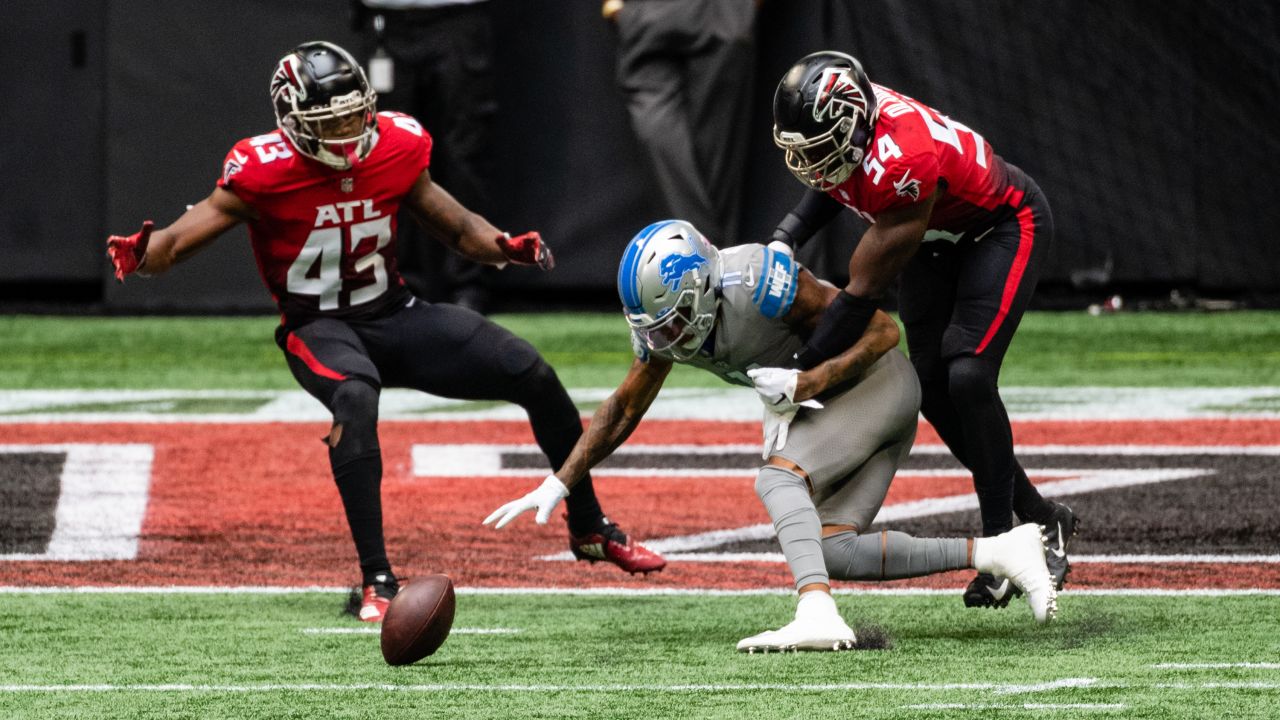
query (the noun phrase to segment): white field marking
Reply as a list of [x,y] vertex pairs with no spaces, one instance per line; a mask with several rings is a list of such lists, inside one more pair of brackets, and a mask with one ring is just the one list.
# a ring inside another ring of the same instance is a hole
[[[323,627],[321,628],[302,628],[301,633],[309,635],[380,635],[381,627]],[[517,634],[522,631],[517,628],[477,628],[462,627],[450,629],[450,634],[473,635],[506,635]]]
[[[1211,474],[1213,470],[1197,468],[1169,468],[1165,469],[1081,469],[1029,470],[1033,477],[1057,477],[1070,478],[1035,484],[1042,496],[1051,497],[1099,491],[1123,487],[1187,479]],[[704,533],[644,540],[645,546],[674,560],[691,559],[679,555],[736,542],[768,540],[776,537],[772,523],[761,523],[733,529],[717,530]],[[889,523],[941,514],[976,510],[979,506],[976,494],[968,493],[886,505],[877,514],[875,522]],[[574,561],[572,552],[565,551],[537,558],[546,561]],[[947,473],[957,477],[968,477],[960,471],[938,471],[939,475]],[[716,561],[708,558],[715,553],[704,553],[696,556],[703,562]],[[917,471],[903,471],[904,475],[915,475]]]
[[[350,593],[350,587],[301,586],[297,587],[225,586],[0,586],[0,595],[19,594],[47,595],[66,594],[100,594],[215,595],[219,594],[276,595],[316,593],[344,595]],[[697,597],[776,596],[795,594],[790,588],[720,589],[712,588],[634,588],[612,587],[585,588],[579,587],[517,587],[507,588],[459,587],[454,590],[459,595],[628,597],[692,596]],[[1111,589],[1068,589],[1069,594],[1085,596],[1164,597],[1178,598],[1195,597],[1280,596],[1280,589],[1270,588],[1209,589],[1202,588],[1182,589],[1115,588]],[[862,596],[907,596],[954,595],[953,589],[910,588],[849,588],[837,587],[832,590],[835,595]]]
[[1108,712],[1129,709],[1127,704],[1062,703],[985,704],[941,703],[903,705],[901,709],[926,710],[1074,710]]
[[0,453],[66,453],[60,479],[60,489],[55,516],[55,527],[45,552],[0,554],[0,561],[56,561],[131,560],[136,557],[141,528],[147,505],[149,484],[154,451],[150,444],[44,444],[40,445],[0,445]]
[[[1213,563],[1234,564],[1271,564],[1280,563],[1280,555],[1071,555],[1071,563],[1094,564],[1209,564]],[[770,563],[781,564],[786,562],[783,553],[754,552],[726,553],[672,552],[663,555],[669,561],[704,563],[730,562],[734,563],[745,562]],[[560,560],[558,557],[543,556],[547,560]]]
[[[199,422],[294,422],[329,421],[329,414],[320,403],[302,391],[166,390],[22,390],[0,392],[0,423],[88,422],[95,423],[143,422],[148,423]],[[1003,387],[1000,392],[1013,420],[1144,420],[1215,419],[1237,417],[1277,419],[1280,413],[1266,408],[1275,406],[1280,388],[1262,387],[1193,388],[1129,387]],[[709,388],[667,388],[646,413],[647,418],[738,421],[759,418],[760,406],[753,389],[732,387]],[[476,410],[468,403],[408,390],[388,389],[381,393],[380,418],[386,420],[450,419],[455,420],[527,420],[523,410],[511,404]],[[165,404],[192,398],[261,399],[262,405],[247,413],[167,413]],[[144,403],[137,411],[59,412],[58,407],[72,407],[87,403],[117,404]],[[614,388],[573,389],[570,396],[579,406],[602,401]],[[1244,408],[1228,411],[1224,407]]]
[[193,692],[236,693],[314,691],[342,692],[361,691],[421,692],[426,693],[455,692],[494,692],[539,693],[584,692],[593,693],[639,692],[682,693],[760,691],[804,692],[827,691],[985,691],[1001,693],[1008,689],[1022,686],[993,683],[834,683],[812,684],[759,683],[693,684],[468,684],[426,684],[404,685],[382,684],[303,684],[218,685],[210,684],[101,684],[67,685],[0,685],[0,693],[68,692],[74,693],[121,692]]
[[[1280,563],[1280,555],[1137,555],[1118,554],[1114,555],[1070,555],[1071,563],[1096,564],[1169,564],[1174,563],[1197,564],[1213,563],[1236,564],[1271,564]],[[785,556],[779,552],[706,553],[692,552],[676,552],[663,554],[665,558],[670,561],[708,563],[721,562],[785,563]]]
[[[965,691],[983,691],[1001,695],[1021,686],[992,683],[844,683],[810,684],[754,683],[728,684],[498,684],[425,684],[403,685],[362,683],[354,684],[321,684],[317,683],[232,685],[178,683],[174,684],[98,684],[52,685],[17,684],[0,685],[0,694],[56,693],[252,693],[299,692],[349,692],[360,691],[422,693],[474,692],[526,693],[632,693],[637,692],[670,693],[741,692],[772,691],[805,693],[840,691],[938,692]],[[1280,684],[1253,682],[1147,683],[1108,682],[1092,686],[1113,689],[1232,690],[1280,690]],[[1071,706],[1043,703],[1014,706],[1041,709]]]
[[1203,670],[1232,669],[1236,668],[1245,669],[1255,669],[1280,670],[1280,663],[1260,662],[1236,662],[1234,663],[1164,663],[1154,664],[1149,667],[1157,669]]
[[1044,692],[1066,688],[1092,687],[1098,683],[1098,678],[1065,678],[1046,682],[1027,685],[1014,685],[995,690],[996,694],[1020,694]]
[[[524,455],[541,453],[535,444],[414,444],[411,449],[412,475],[426,477],[515,477],[542,478],[549,467],[502,468],[502,455],[516,453]],[[1093,455],[1108,456],[1193,456],[1197,455],[1254,456],[1280,456],[1280,446],[1068,445],[1019,445],[1016,450],[1019,456]],[[591,470],[595,477],[754,477],[758,471],[758,465],[688,468],[613,468],[606,465]],[[741,444],[704,445],[663,444],[659,445],[630,444],[618,448],[612,456],[645,455],[690,455],[708,457],[757,453],[760,446]],[[900,470],[903,475],[925,477],[969,477],[968,473],[959,469]],[[914,445],[910,453],[914,456],[950,455],[950,450],[943,444]],[[1035,476],[1060,476],[1068,471],[1033,470]]]

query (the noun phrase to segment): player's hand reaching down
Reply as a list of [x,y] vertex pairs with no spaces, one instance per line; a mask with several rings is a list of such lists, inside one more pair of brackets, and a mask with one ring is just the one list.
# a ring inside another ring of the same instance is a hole
[[513,263],[528,265],[536,265],[543,271],[551,270],[554,266],[554,258],[550,249],[542,240],[539,232],[533,231],[513,237],[508,233],[504,233],[496,238],[498,244],[506,258]]
[[794,410],[801,406],[816,408],[822,408],[821,403],[811,399],[796,403],[795,398],[800,370],[783,368],[755,368],[747,371],[761,400],[768,409],[776,413],[783,413]]
[[824,407],[817,401],[810,399],[796,403],[794,399],[800,370],[780,368],[755,368],[748,371],[748,375],[753,381],[758,394],[764,406],[763,425],[764,445],[761,456],[766,460],[777,451],[785,447],[788,437],[789,427],[800,407],[820,408]]
[[122,282],[126,276],[137,271],[145,255],[154,224],[151,220],[146,220],[143,224],[139,232],[126,236],[109,236],[107,243],[107,251],[114,268],[114,274],[118,281]]
[[500,529],[527,510],[536,510],[536,523],[546,525],[555,507],[569,494],[569,489],[554,475],[549,475],[538,488],[518,499],[505,504],[489,515],[482,523],[486,525],[496,522],[495,529]]

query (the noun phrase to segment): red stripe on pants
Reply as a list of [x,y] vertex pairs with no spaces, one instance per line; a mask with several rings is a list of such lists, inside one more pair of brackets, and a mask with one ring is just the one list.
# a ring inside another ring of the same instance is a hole
[[319,376],[338,381],[346,380],[346,376],[325,366],[311,351],[301,339],[293,333],[287,335],[286,347],[289,352],[303,361],[312,372]]
[[1003,290],[999,311],[976,350],[974,354],[981,354],[1000,328],[1015,298],[1034,244],[1035,225],[1031,207],[1024,207],[1018,211],[1016,216],[1020,227],[1019,244]]

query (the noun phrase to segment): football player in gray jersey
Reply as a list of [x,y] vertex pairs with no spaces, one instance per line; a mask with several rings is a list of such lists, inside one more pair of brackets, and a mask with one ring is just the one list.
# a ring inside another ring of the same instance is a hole
[[637,356],[625,380],[599,408],[565,463],[535,490],[495,511],[484,521],[502,527],[526,510],[537,510],[536,521],[544,524],[570,487],[622,444],[638,425],[676,362],[703,368],[731,383],[756,389],[764,403],[764,461],[754,486],[771,518],[799,594],[794,622],[741,640],[737,650],[842,650],[855,645],[854,633],[840,615],[830,592],[830,580],[889,580],[973,567],[1009,579],[1026,593],[1035,620],[1045,622],[1056,613],[1056,593],[1047,567],[1041,527],[1029,523],[992,538],[916,538],[894,530],[867,535],[900,462],[907,456],[915,436],[921,389],[910,363],[897,348],[900,333],[892,318],[878,311],[864,334],[843,352],[804,372],[788,368],[838,290],[798,265],[783,246],[742,245],[719,251],[686,221],[671,220],[650,224],[626,247],[617,279]]

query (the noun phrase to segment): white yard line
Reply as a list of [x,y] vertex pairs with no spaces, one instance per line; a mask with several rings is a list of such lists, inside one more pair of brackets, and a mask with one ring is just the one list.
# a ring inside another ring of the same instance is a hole
[[[1124,690],[1280,690],[1280,684],[1258,682],[1157,683],[1113,682],[1098,683],[1095,678],[1071,678],[1043,683],[1040,690],[1029,691],[1025,685],[990,683],[830,683],[816,684],[756,683],[694,684],[511,684],[450,683],[399,685],[394,684],[282,683],[260,684],[78,684],[56,685],[16,684],[0,685],[0,694],[181,693],[355,692],[360,691],[418,693],[481,692],[490,693],[665,693],[748,692],[769,691],[802,693],[844,691],[929,692],[975,691],[1004,695],[1012,693],[1047,692],[1084,686]],[[949,709],[991,707],[1008,707],[1034,709],[1072,708],[1091,709],[1110,708],[1113,704],[1069,704],[1028,703],[1004,706],[940,704],[914,705],[908,707],[924,709]]]
[[[1102,565],[1123,564],[1198,564],[1213,563],[1236,564],[1280,564],[1280,555],[1154,555],[1119,554],[1115,555],[1071,555],[1071,564],[1098,564]],[[675,552],[663,551],[666,559],[671,562],[719,563],[726,562],[786,563],[782,553],[760,552],[727,552],[723,553]],[[557,554],[546,556],[540,559],[560,561],[573,558],[563,558]],[[658,543],[646,543],[646,546],[655,547]]]
[[1129,705],[1121,703],[1100,704],[1096,703],[1032,703],[1010,704],[975,704],[953,703],[927,703],[902,706],[902,709],[919,710],[963,710],[967,711],[986,710],[1049,710],[1053,711],[1066,710],[1109,712],[1127,710]]
[[810,684],[794,683],[654,684],[425,684],[404,685],[384,684],[300,684],[283,684],[222,685],[216,684],[94,684],[72,685],[0,685],[0,693],[64,692],[71,693],[122,692],[174,693],[189,692],[238,693],[315,691],[348,692],[361,690],[434,693],[447,692],[492,692],[537,693],[586,692],[595,693],[634,692],[682,693],[752,691],[808,692],[845,691],[984,691],[1000,693],[1025,686],[1010,684],[988,683],[824,683]]

